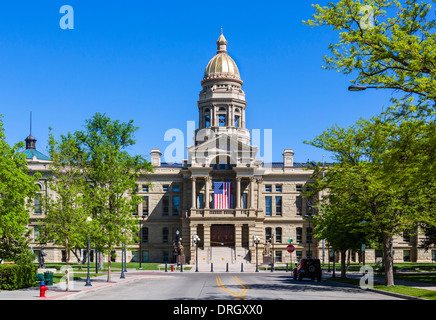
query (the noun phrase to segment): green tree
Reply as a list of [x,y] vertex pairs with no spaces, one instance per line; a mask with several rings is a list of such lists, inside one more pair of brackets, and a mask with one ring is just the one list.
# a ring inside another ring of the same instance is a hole
[[87,231],[89,227],[86,222],[87,217],[90,216],[90,210],[88,204],[84,200],[84,194],[86,190],[87,182],[82,169],[83,157],[83,153],[78,142],[74,134],[61,135],[58,142],[52,134],[50,127],[49,140],[49,153],[51,161],[49,168],[51,173],[47,179],[47,188],[51,192],[43,197],[42,208],[45,215],[41,223],[40,234],[40,242],[45,243],[50,242],[63,247],[66,253],[66,267],[67,272],[66,291],[70,288],[69,282],[70,276],[69,272],[70,254],[71,250],[77,247],[85,247]]
[[[313,144],[341,155],[337,160],[345,164],[347,153],[361,152],[362,157],[358,162],[366,165],[361,169],[362,182],[366,184],[366,192],[358,195],[376,223],[373,227],[378,227],[383,234],[387,286],[393,285],[392,254],[392,236],[402,230],[416,228],[419,219],[431,225],[435,223],[434,218],[436,186],[436,143],[435,110],[436,93],[435,78],[435,57],[436,39],[434,34],[435,20],[430,12],[430,3],[411,0],[372,0],[362,1],[342,0],[322,6],[314,5],[315,11],[312,19],[304,23],[313,26],[330,26],[339,33],[339,42],[329,45],[331,56],[325,56],[326,68],[353,75],[352,83],[371,85],[381,89],[389,89],[401,94],[399,99],[392,98],[393,106],[379,116],[374,117],[370,120],[362,120],[350,129],[333,128],[324,133],[323,138],[315,139]],[[342,149],[343,144],[348,141],[349,145]]]
[[133,120],[126,123],[112,120],[104,114],[96,113],[91,119],[86,121],[85,130],[76,133],[83,152],[83,169],[91,186],[85,194],[86,200],[91,207],[93,218],[93,241],[99,251],[108,254],[108,281],[110,281],[111,271],[111,252],[125,243],[130,243],[133,239],[132,235],[138,231],[138,221],[132,218],[132,213],[137,211],[137,207],[142,200],[137,194],[137,179],[139,175],[153,171],[153,166],[140,155],[132,156],[126,151],[129,147],[135,144],[134,135],[138,128],[133,126]]
[[[24,147],[23,142],[18,143],[11,147],[6,141],[3,125],[2,116],[0,116],[0,237],[1,241],[0,246],[0,259],[15,257],[18,261],[21,254],[29,256],[28,249],[23,251],[21,237],[26,237],[26,228],[29,223],[29,210],[32,206],[32,202],[38,190],[38,186],[35,183],[41,175],[38,173],[29,172],[25,155],[18,151]],[[10,252],[13,248],[18,249],[11,257]]]

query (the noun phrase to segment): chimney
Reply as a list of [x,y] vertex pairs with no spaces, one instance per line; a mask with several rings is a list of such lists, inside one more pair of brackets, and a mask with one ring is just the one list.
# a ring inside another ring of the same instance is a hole
[[154,166],[161,166],[161,158],[162,152],[161,154],[160,149],[152,149],[150,153],[151,157],[151,164]]
[[292,149],[285,149],[283,155],[282,153],[283,157],[284,167],[293,167],[293,159],[294,153]]

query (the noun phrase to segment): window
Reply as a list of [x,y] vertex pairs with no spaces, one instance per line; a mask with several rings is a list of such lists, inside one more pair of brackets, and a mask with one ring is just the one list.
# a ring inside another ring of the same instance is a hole
[[162,252],[163,258],[163,262],[168,262],[166,263],[170,262],[169,259],[169,253],[168,251],[164,251]]
[[276,185],[275,187],[275,191],[278,192],[282,192],[282,185]]
[[278,243],[281,243],[282,241],[282,228],[278,227],[277,229],[276,227],[276,237],[275,241]]
[[282,215],[282,198],[281,196],[277,196],[275,197],[276,203],[276,215]]
[[275,254],[275,262],[282,262],[282,251],[276,251]]
[[219,115],[218,118],[219,122],[219,126],[222,127],[226,126],[226,115]]
[[143,198],[142,205],[142,216],[148,216],[149,212],[149,198],[148,196],[144,196]]
[[179,215],[180,213],[180,197],[178,196],[174,196],[172,200],[173,200],[173,215]]
[[204,194],[202,193],[200,193],[198,199],[198,208],[200,209],[204,209],[203,203],[204,201]]
[[34,229],[34,242],[37,242],[39,235],[40,235],[39,226],[35,226]]
[[143,185],[142,187],[142,191],[144,192],[148,192],[149,191],[149,187],[147,185]]
[[147,251],[143,250],[142,253],[142,262],[148,262],[149,260],[149,251]]
[[173,188],[173,192],[177,193],[180,192],[180,186],[176,185],[174,185]]
[[271,241],[272,231],[273,230],[269,227],[268,227],[266,228],[265,229],[265,241],[269,241],[267,242]]
[[143,227],[141,231],[141,239],[142,243],[148,243],[149,241],[149,231],[147,227]]
[[301,196],[297,196],[296,199],[296,214],[298,215],[302,215],[302,198]]
[[297,193],[298,192],[302,192],[302,185],[297,185],[296,188]]
[[306,215],[311,216],[312,216],[313,212],[313,208],[312,206],[313,202],[313,198],[311,197],[308,199],[306,199]]
[[163,192],[168,192],[169,190],[169,185],[163,185]]
[[306,228],[306,243],[312,243],[312,228]]
[[244,193],[242,195],[242,209],[247,209],[247,195],[248,194]]
[[168,196],[164,196],[162,199],[163,211],[163,215],[168,215],[169,213],[169,198]]
[[205,127],[210,127],[210,115],[206,115],[205,118]]
[[298,243],[302,243],[302,228],[296,228],[296,242]]
[[165,226],[162,230],[162,242],[164,243],[168,243],[169,241],[169,229],[166,227]]
[[234,121],[234,127],[239,127],[239,117],[240,116],[236,115]]
[[40,214],[42,213],[41,206],[40,195],[38,194],[36,194],[34,201],[34,213],[36,214]]
[[403,260],[404,262],[408,262],[412,261],[409,259],[411,258],[410,255],[411,251],[409,250],[403,250]]
[[272,186],[270,185],[265,185],[265,192],[271,192],[272,188]]
[[272,212],[272,197],[270,196],[266,196],[265,199],[265,215],[270,216],[271,216]]

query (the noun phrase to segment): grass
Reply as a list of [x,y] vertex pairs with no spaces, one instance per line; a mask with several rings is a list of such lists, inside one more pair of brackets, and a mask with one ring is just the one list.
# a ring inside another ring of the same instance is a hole
[[[408,286],[400,285],[395,285],[387,288],[384,284],[380,284],[374,283],[374,289],[405,295],[409,296],[422,298],[430,300],[436,300],[436,291],[429,290],[416,288]],[[327,278],[328,280],[360,286],[360,279],[344,278],[340,278],[336,277],[334,278]],[[414,281],[418,281],[413,277],[409,277],[412,275],[401,275],[401,280]],[[399,280],[398,275],[395,275],[395,280]],[[435,280],[435,275],[432,275],[433,281]],[[429,283],[434,283],[432,282],[426,282]]]

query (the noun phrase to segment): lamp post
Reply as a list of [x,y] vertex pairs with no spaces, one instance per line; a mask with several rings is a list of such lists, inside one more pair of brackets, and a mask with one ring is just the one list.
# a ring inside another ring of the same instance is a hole
[[375,86],[371,86],[355,85],[350,85],[348,88],[349,91],[363,91],[367,89],[368,88],[378,88]]
[[258,236],[254,236],[253,239],[254,243],[256,246],[256,268],[255,272],[259,272],[258,267],[258,245],[260,242],[260,238]]
[[[121,251],[121,259],[122,257],[121,266],[121,272],[120,279],[125,279],[124,270],[123,264],[124,256],[124,246],[123,244]],[[125,229],[122,229],[122,232],[125,233]]]
[[198,246],[200,241],[200,237],[198,235],[194,235],[193,234],[192,239],[196,247],[196,268],[195,272],[198,272]]
[[[365,248],[366,250],[365,245],[365,231],[366,230],[364,230],[364,234],[363,243],[361,248],[362,252],[362,257],[363,267],[365,264]],[[367,222],[366,220],[363,220],[362,223],[364,227],[364,229],[366,228],[365,227]]]
[[271,239],[272,251],[272,259],[271,272],[275,271],[274,270],[274,264],[275,260],[274,251],[274,230],[272,230],[271,233],[271,237],[270,241]]
[[92,286],[90,278],[90,239],[89,228],[89,224],[92,220],[91,216],[86,219],[86,221],[88,225],[88,240],[87,253],[88,259],[87,274],[87,278],[85,286]]

